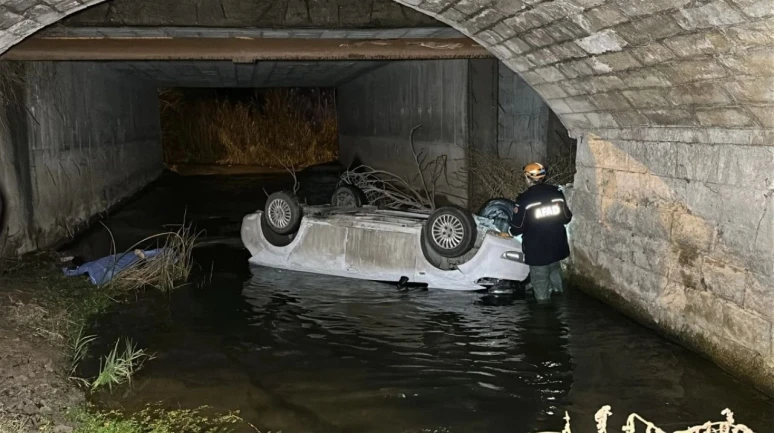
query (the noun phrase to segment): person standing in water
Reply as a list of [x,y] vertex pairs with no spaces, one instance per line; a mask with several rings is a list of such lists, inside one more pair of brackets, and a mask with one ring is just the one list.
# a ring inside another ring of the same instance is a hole
[[530,266],[530,274],[534,295],[538,302],[550,301],[552,291],[563,293],[563,286],[560,262],[570,256],[568,237],[564,226],[572,220],[572,214],[566,202],[565,196],[559,187],[545,182],[547,171],[541,163],[532,163],[524,166],[524,173],[529,188],[517,197],[511,224],[511,234],[515,236],[523,235],[522,245],[526,264]]

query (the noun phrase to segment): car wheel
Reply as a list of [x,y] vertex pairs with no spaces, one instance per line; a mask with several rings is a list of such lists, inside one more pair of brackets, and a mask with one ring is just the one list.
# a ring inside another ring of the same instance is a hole
[[365,195],[361,189],[353,185],[346,184],[337,187],[331,198],[331,206],[335,207],[354,208],[362,207],[366,200]]
[[452,258],[462,256],[472,249],[476,240],[477,228],[472,213],[458,206],[444,206],[434,211],[427,220],[422,231],[423,240],[435,252],[443,257]]
[[260,219],[260,225],[262,234],[269,244],[278,247],[283,247],[289,245],[296,238],[296,233],[292,233],[288,235],[284,235],[276,233],[272,230],[267,221],[264,214],[262,212]]
[[285,235],[295,232],[299,228],[302,217],[302,210],[298,198],[292,193],[284,191],[279,191],[270,195],[267,200],[264,212],[268,226],[272,231],[278,234]]

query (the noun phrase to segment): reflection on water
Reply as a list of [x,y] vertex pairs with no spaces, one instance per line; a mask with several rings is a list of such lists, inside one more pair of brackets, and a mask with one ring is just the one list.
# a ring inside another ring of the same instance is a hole
[[611,426],[621,426],[627,413],[635,410],[668,429],[720,418],[720,411],[728,406],[736,411],[737,419],[763,433],[774,424],[773,402],[719,371],[715,367],[580,294],[570,294],[553,306],[540,307],[520,298],[488,298],[476,293],[429,291],[400,292],[390,285],[257,268],[243,278],[238,271],[214,273],[209,287],[180,291],[171,303],[170,320],[155,324],[140,312],[125,311],[104,320],[110,334],[134,334],[141,344],[160,354],[140,375],[132,392],[112,397],[110,403],[131,408],[161,400],[172,406],[193,407],[205,404],[224,410],[236,409],[261,431],[308,432],[526,432],[544,429],[562,430],[564,410],[569,410],[578,431],[594,431],[593,414],[602,404],[612,404],[614,416]]

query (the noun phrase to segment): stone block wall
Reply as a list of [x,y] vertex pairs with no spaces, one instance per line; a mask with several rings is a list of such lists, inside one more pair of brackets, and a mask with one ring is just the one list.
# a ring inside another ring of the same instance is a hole
[[[163,169],[157,93],[154,86],[112,70],[110,65],[86,62],[37,62],[24,64],[20,99],[6,109],[6,116],[11,122],[5,134],[0,133],[0,154],[12,157],[15,168],[0,186],[8,200],[7,223],[0,235],[0,242],[5,254],[19,254],[35,249],[48,247],[72,235],[92,217],[134,194],[160,174]],[[2,158],[5,167],[11,164],[8,159]]]
[[66,19],[62,24],[67,27],[94,26],[116,27],[121,26],[155,26],[256,27],[269,26],[274,28],[283,27],[315,28],[326,27],[353,28],[406,27],[432,26],[435,22],[432,18],[389,0],[255,0],[245,1],[223,0],[169,1],[147,0],[113,0],[108,4],[103,4]]
[[586,289],[643,322],[654,327],[711,359],[726,369],[747,379],[766,392],[774,395],[774,174],[774,148],[771,133],[747,130],[675,128],[607,129],[600,135],[586,135],[578,143],[578,169],[572,195],[572,204],[576,217],[570,228],[573,248],[572,261],[575,272],[593,281]]

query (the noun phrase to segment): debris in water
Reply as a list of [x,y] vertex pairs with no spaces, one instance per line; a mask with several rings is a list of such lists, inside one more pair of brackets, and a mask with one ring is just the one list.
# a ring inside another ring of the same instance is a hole
[[132,266],[141,260],[152,258],[164,252],[165,248],[144,251],[135,249],[133,253],[126,253],[110,255],[91,262],[84,263],[74,269],[63,269],[64,274],[68,276],[75,276],[88,274],[90,282],[95,285],[101,285],[111,281],[116,274]]

